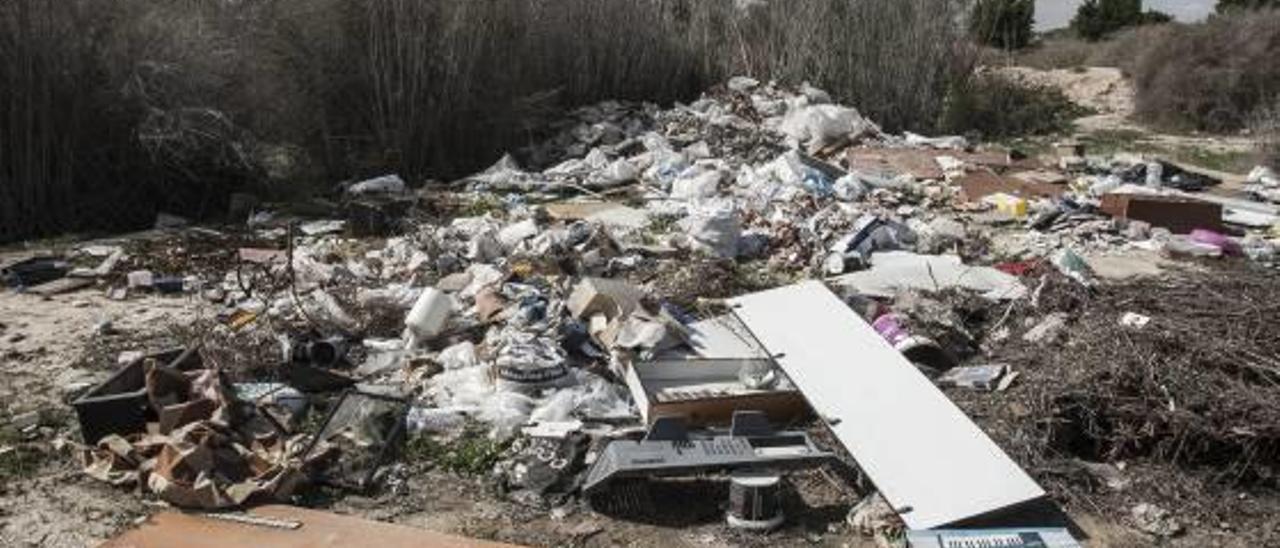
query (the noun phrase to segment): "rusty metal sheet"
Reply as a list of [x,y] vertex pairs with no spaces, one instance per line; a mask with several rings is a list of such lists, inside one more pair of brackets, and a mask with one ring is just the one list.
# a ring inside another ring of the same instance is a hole
[[187,548],[315,548],[361,546],[375,546],[383,548],[433,547],[442,548],[500,548],[514,545],[465,538],[419,529],[284,505],[270,505],[251,510],[249,515],[287,522],[299,522],[301,527],[292,528],[236,522],[171,511],[162,512],[152,516],[144,523],[101,545],[102,548],[167,548],[179,546]]

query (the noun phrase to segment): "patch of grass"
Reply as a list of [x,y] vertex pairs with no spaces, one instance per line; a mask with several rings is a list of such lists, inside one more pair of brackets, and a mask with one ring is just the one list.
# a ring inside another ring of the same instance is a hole
[[1099,131],[1081,138],[1086,145],[1088,154],[1105,156],[1118,153],[1156,154],[1165,156],[1172,160],[1186,163],[1214,170],[1235,173],[1247,172],[1256,161],[1256,152],[1248,150],[1224,150],[1193,146],[1184,146],[1164,144],[1148,139],[1148,135],[1141,131],[1125,129]]
[[431,462],[445,470],[463,475],[476,476],[489,472],[511,443],[491,440],[487,435],[486,428],[473,424],[467,426],[460,436],[452,440],[443,442],[429,435],[419,435],[406,442],[404,453],[406,462]]
[[41,452],[30,447],[22,442],[20,434],[13,427],[0,427],[0,481],[30,476],[46,458]]
[[1170,156],[1175,160],[1214,170],[1232,173],[1246,173],[1253,167],[1256,155],[1253,151],[1219,150],[1214,150],[1197,147],[1178,147],[1171,152]]
[[490,213],[502,213],[505,209],[505,205],[497,196],[485,194],[477,196],[462,208],[461,215],[465,217],[474,217],[483,216]]
[[1117,129],[1115,130],[1103,130],[1084,136],[1080,139],[1086,146],[1086,153],[1090,155],[1110,155],[1120,152],[1143,153],[1153,153],[1161,150],[1146,139],[1146,134],[1142,131],[1126,129]]
[[677,224],[679,217],[672,215],[651,215],[649,218],[649,223],[647,227],[647,232],[657,235],[664,235],[676,231],[678,228]]

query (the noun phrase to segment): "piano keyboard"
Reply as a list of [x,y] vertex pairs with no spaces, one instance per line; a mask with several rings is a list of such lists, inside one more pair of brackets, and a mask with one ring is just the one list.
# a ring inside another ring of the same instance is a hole
[[1081,548],[1080,544],[1064,529],[997,529],[909,531],[907,537],[909,548]]

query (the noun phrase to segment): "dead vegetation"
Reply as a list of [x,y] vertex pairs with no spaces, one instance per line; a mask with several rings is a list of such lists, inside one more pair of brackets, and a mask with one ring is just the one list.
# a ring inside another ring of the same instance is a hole
[[[1032,325],[1041,314],[1065,311],[1072,317],[1067,341],[1050,349],[1020,341],[1005,345],[988,359],[1028,372],[1015,388],[995,399],[958,390],[949,394],[1021,463],[1065,501],[1095,509],[1117,506],[1094,500],[1118,494],[1101,487],[1090,467],[1140,466],[1125,497],[1185,508],[1188,515],[1223,516],[1240,489],[1274,489],[1277,477],[1276,463],[1280,453],[1280,340],[1274,321],[1280,314],[1274,296],[1278,278],[1274,272],[1241,266],[1181,272],[1176,276],[1104,285],[1090,289],[1052,278],[1039,295],[1040,305],[1030,316]],[[1119,319],[1129,312],[1153,318],[1145,327],[1121,327]],[[1192,492],[1200,499],[1193,503],[1181,498]]]
[[0,227],[0,241],[75,230],[136,228],[149,224],[158,210],[204,219],[222,216],[230,193],[248,189],[273,200],[298,195],[343,179],[396,170],[410,179],[448,178],[468,173],[540,138],[538,129],[568,108],[606,99],[640,99],[663,103],[692,99],[702,90],[735,74],[815,83],[864,110],[889,128],[933,129],[952,86],[966,78],[972,59],[957,18],[962,3],[952,0],[812,0],[743,4],[729,0],[416,1],[345,0],[248,2],[185,0],[181,2],[15,0],[0,4]]

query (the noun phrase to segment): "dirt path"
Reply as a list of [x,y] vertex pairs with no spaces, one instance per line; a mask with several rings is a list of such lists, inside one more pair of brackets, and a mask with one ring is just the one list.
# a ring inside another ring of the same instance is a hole
[[1070,100],[1093,112],[1074,121],[1076,138],[1103,142],[1109,146],[1126,146],[1141,151],[1174,155],[1186,161],[1195,161],[1215,169],[1231,168],[1237,170],[1249,165],[1247,160],[1255,148],[1255,140],[1247,136],[1233,135],[1192,135],[1163,133],[1144,126],[1133,119],[1135,108],[1135,91],[1133,85],[1117,67],[1088,67],[1081,69],[1066,69],[1044,70],[1015,66],[997,69],[998,73],[1033,85],[1048,86],[1060,89]]

